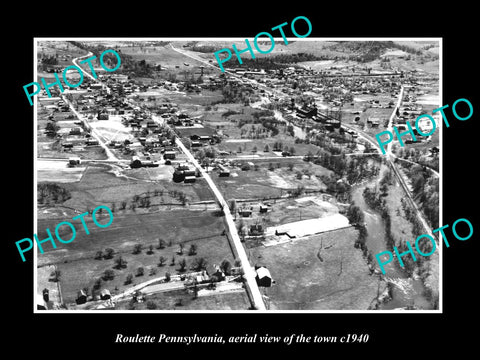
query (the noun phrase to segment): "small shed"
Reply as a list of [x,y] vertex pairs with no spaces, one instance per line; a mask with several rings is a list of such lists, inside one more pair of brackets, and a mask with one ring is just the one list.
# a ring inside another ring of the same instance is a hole
[[83,289],[79,291],[78,290],[77,296],[76,303],[80,305],[81,304],[83,304],[87,302],[87,296],[84,290]]
[[250,209],[239,209],[239,214],[243,217],[250,217],[252,214],[252,210]]
[[109,290],[107,289],[102,289],[100,294],[101,300],[107,300],[111,298],[111,294]]
[[196,181],[196,177],[194,176],[185,176],[184,183],[194,183]]
[[255,266],[256,276],[256,281],[258,286],[266,287],[270,287],[272,284],[272,279],[271,275],[269,271],[266,267],[262,266]]
[[259,211],[261,213],[265,213],[269,211],[270,207],[266,205],[262,204],[260,204]]

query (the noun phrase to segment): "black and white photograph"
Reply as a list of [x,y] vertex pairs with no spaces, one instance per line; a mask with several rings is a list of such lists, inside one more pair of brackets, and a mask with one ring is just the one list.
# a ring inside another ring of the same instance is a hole
[[[230,311],[403,310],[439,310],[441,295],[438,287],[441,274],[437,237],[416,238],[439,227],[441,125],[440,102],[441,39],[341,39],[273,38],[266,41],[231,39],[220,40],[116,39],[60,40],[36,39],[37,82],[26,89],[36,101],[36,152],[37,219],[36,274],[37,310],[79,310]],[[417,250],[410,254],[407,241]]]
[[244,3],[61,3],[48,2],[6,12],[15,22],[3,22],[3,120],[4,227],[6,351],[32,348],[35,357],[69,356],[152,357],[312,356],[435,356],[452,349],[472,350],[477,332],[467,326],[475,320],[478,225],[476,164],[479,104],[474,9],[465,4],[355,3],[276,3],[251,5]]

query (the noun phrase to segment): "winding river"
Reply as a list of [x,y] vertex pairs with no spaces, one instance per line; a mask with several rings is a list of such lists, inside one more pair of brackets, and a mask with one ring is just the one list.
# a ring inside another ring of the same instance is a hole
[[[386,269],[385,279],[392,284],[392,300],[380,305],[379,310],[383,310],[402,309],[413,306],[418,309],[428,310],[433,308],[424,294],[425,289],[421,280],[409,278],[405,271],[399,266],[398,262],[394,262],[396,266],[388,266]],[[363,192],[366,187],[372,187],[381,177],[356,186],[352,187],[352,201],[363,210],[368,233],[366,244],[373,256],[378,253],[386,250],[385,231],[385,225],[383,220],[379,214],[368,206],[365,201],[363,196]],[[379,268],[378,264],[374,258],[377,269]]]

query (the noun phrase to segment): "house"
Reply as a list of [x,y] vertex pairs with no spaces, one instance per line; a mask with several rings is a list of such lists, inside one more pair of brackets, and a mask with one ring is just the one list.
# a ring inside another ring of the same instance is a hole
[[298,108],[296,110],[296,115],[301,118],[312,118],[312,117],[317,115],[317,108],[315,107],[310,107],[306,106],[308,107]]
[[130,165],[131,168],[138,168],[142,167],[142,163],[140,159],[138,158],[140,157],[134,156],[133,155]]
[[266,205],[260,204],[259,211],[260,213],[264,213],[269,212],[267,211],[271,208],[270,207]]
[[107,289],[103,289],[100,294],[101,301],[102,300],[107,300],[111,298],[111,294],[109,290]]
[[97,119],[100,120],[108,120],[109,118],[109,114],[106,112],[99,112],[97,116]]
[[196,175],[196,171],[194,170],[186,169],[188,170],[184,170],[183,172],[186,178],[187,177],[194,176]]
[[81,135],[82,129],[79,127],[75,127],[70,129],[69,135]]
[[87,139],[85,143],[87,144],[85,145],[99,145],[99,144],[98,140],[90,138],[88,139]]
[[269,271],[266,267],[262,266],[255,266],[256,276],[255,278],[258,286],[266,287],[270,287],[272,284],[272,279],[271,275]]
[[175,159],[175,155],[176,155],[175,151],[165,151],[164,154],[164,158],[165,160],[169,159],[171,160]]
[[239,214],[243,217],[250,217],[252,215],[252,211],[251,209],[247,209],[243,208],[238,210]]
[[218,166],[220,170],[219,176],[222,177],[229,177],[230,175],[230,171],[227,169],[222,165],[218,165]]
[[69,160],[69,164],[72,165],[78,165],[82,162],[81,161],[80,157],[70,157]]
[[147,120],[147,128],[155,128],[159,126],[152,120],[149,120],[148,122]]
[[83,304],[87,302],[87,296],[84,290],[83,289],[79,291],[78,290],[76,302],[78,305]]
[[196,181],[196,177],[194,176],[185,176],[184,183],[194,183]]

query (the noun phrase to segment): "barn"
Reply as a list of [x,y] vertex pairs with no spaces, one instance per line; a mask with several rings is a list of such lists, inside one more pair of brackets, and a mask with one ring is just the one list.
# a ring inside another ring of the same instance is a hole
[[272,284],[272,279],[271,275],[269,271],[266,267],[262,266],[255,266],[256,276],[255,278],[258,286],[266,287],[270,287]]

